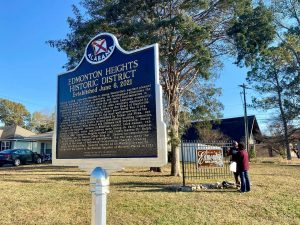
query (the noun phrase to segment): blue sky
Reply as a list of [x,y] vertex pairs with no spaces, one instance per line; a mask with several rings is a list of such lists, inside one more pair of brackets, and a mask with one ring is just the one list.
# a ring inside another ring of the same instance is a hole
[[59,39],[64,37],[68,31],[68,26],[66,20],[68,16],[72,15],[72,11],[71,4],[75,1],[67,0],[56,0],[46,1],[28,0],[24,1],[20,0],[13,0],[9,1],[0,1],[0,61],[0,76],[1,80],[0,97],[23,103],[27,108],[31,112],[39,110],[53,110],[55,104],[56,84],[56,78],[57,74],[63,71],[62,66],[66,61],[64,53],[59,52],[55,49],[49,47],[45,42],[52,39]]
[[[56,82],[57,74],[65,71],[61,67],[66,63],[67,59],[64,53],[58,51],[45,43],[48,40],[55,40],[64,38],[69,31],[67,20],[67,16],[73,16],[71,5],[79,3],[79,0],[46,0],[42,1],[34,0],[11,0],[9,1],[0,1],[0,98],[4,98],[24,104],[31,113],[35,111],[53,111],[56,103]],[[243,116],[243,105],[240,93],[242,90],[238,85],[245,82],[246,70],[236,67],[229,59],[225,61],[225,65],[220,74],[220,78],[216,85],[223,88],[223,95],[220,99],[225,108],[223,112],[224,118],[240,116]],[[259,112],[249,109],[247,115],[256,115],[259,120],[259,124],[263,129],[269,115],[264,112]],[[251,91],[248,91],[247,102],[251,103]]]

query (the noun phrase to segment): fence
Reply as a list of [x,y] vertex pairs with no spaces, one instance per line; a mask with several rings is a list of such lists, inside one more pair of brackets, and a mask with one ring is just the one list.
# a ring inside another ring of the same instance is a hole
[[182,163],[183,185],[184,187],[187,181],[199,181],[205,179],[210,179],[227,178],[232,176],[232,174],[229,170],[229,157],[226,156],[226,152],[232,145],[232,141],[216,142],[209,142],[191,141],[181,140],[181,153],[180,158]]

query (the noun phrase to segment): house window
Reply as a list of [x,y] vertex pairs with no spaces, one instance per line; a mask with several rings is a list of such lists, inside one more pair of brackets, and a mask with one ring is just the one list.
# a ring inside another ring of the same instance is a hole
[[1,144],[1,150],[9,149],[10,147],[10,141],[2,141]]
[[50,155],[49,154],[51,155],[52,153],[51,144],[47,143],[45,143],[45,150],[46,154]]
[[43,156],[45,153],[45,143],[41,143],[41,147],[40,151]]
[[51,156],[52,152],[52,149],[48,149],[47,147],[46,152],[46,154],[50,154]]

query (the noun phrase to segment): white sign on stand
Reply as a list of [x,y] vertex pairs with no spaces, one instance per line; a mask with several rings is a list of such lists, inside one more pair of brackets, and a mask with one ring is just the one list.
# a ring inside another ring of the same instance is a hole
[[76,166],[87,171],[91,174],[91,191],[93,195],[93,211],[95,215],[92,224],[106,224],[97,222],[97,214],[101,211],[103,219],[105,213],[104,200],[108,191],[109,180],[108,175],[112,172],[121,170],[125,167],[159,167],[167,164],[167,141],[166,126],[163,120],[162,89],[159,83],[159,60],[158,45],[156,44],[133,51],[127,52],[120,47],[115,36],[108,33],[103,33],[94,37],[87,45],[84,56],[79,64],[75,69],[59,75],[57,85],[57,104],[55,130],[53,140],[52,161],[53,165],[62,166]]

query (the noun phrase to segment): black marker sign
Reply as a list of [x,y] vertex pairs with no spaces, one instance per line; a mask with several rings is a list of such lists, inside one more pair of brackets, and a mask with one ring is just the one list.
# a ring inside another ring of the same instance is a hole
[[158,66],[158,55],[154,45],[130,53],[126,52],[119,47],[117,40],[113,35],[106,33],[99,35],[92,39],[86,48],[84,57],[79,65],[73,70],[59,75],[58,82],[56,137],[56,159],[116,158],[121,158],[158,157],[157,112],[156,94]]

